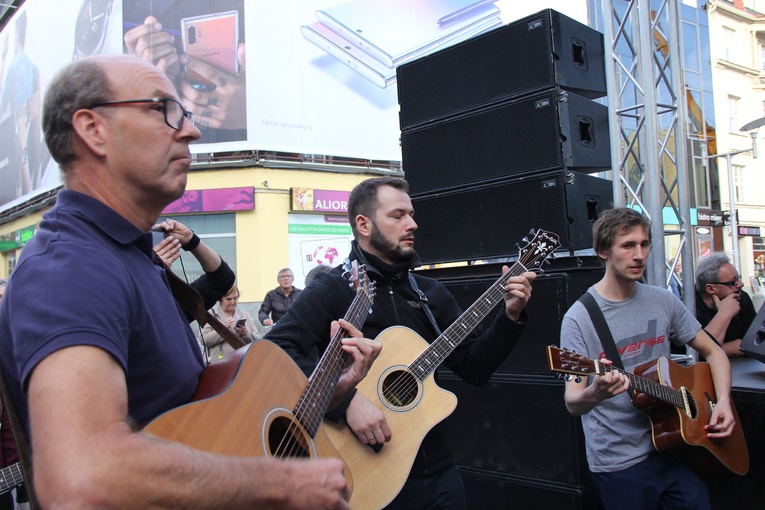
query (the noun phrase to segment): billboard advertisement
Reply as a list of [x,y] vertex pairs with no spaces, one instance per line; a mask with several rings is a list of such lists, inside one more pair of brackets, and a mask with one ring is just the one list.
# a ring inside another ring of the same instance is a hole
[[56,0],[55,9],[45,0],[26,0],[0,34],[0,212],[60,185],[59,169],[45,149],[40,128],[40,107],[47,82],[67,63],[90,55],[128,53],[153,62],[174,81],[184,106],[193,112],[203,137],[191,147],[194,153],[261,150],[367,159],[401,161],[395,69],[400,64],[457,43],[549,6],[583,22],[586,17],[586,1],[552,1],[532,3],[510,0],[283,0],[276,2],[247,2],[240,0]]

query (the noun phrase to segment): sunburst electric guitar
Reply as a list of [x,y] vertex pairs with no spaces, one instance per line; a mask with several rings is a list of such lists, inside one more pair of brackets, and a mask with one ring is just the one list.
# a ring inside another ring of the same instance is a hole
[[430,345],[409,328],[398,326],[388,328],[376,338],[383,343],[383,349],[367,375],[356,388],[382,411],[393,433],[392,440],[381,447],[374,448],[360,442],[343,419],[337,423],[325,422],[326,432],[353,473],[355,488],[350,501],[351,507],[364,510],[382,508],[398,494],[407,478],[418,450],[425,436],[433,427],[452,413],[458,403],[455,395],[439,387],[434,380],[433,373],[440,364],[475,327],[503,300],[505,293],[504,287],[510,278],[538,268],[547,256],[560,245],[556,234],[539,230],[535,236],[519,253],[519,260],[494,283],[488,290]]
[[[237,350],[219,363],[210,366],[203,372],[198,389],[191,403],[171,410],[157,417],[144,428],[146,432],[205,451],[226,455],[283,458],[302,458],[341,457],[326,436],[322,423],[336,385],[350,357],[341,349],[341,340],[349,335],[341,327],[333,337],[311,376],[307,379],[295,362],[277,345],[269,341],[258,341]],[[359,266],[352,279],[357,292],[344,319],[360,330],[370,311],[374,295],[374,285],[368,280],[364,266]],[[353,489],[353,479],[347,465],[345,473],[349,488]]]
[[617,371],[627,376],[634,391],[633,404],[651,420],[653,444],[658,452],[672,451],[704,478],[709,478],[720,472],[722,466],[739,475],[747,474],[749,466],[749,457],[745,438],[735,407],[731,404],[736,423],[731,436],[720,439],[708,439],[705,425],[710,423],[711,414],[716,402],[716,396],[708,363],[701,362],[685,368],[665,357],[637,366],[632,373],[567,350],[549,346],[547,352],[549,368],[555,372],[579,376],[604,375],[611,371]]

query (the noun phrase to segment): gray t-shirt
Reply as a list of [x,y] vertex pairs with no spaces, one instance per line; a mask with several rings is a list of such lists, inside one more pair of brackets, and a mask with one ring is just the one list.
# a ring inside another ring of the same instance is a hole
[[[677,345],[684,345],[696,336],[701,326],[688,309],[669,290],[638,283],[635,293],[626,300],[617,302],[606,300],[591,287],[589,291],[595,298],[605,317],[627,373],[647,361],[671,356],[669,338]],[[582,416],[588,462],[592,472],[612,472],[625,469],[641,461],[654,451],[650,429],[650,420],[633,406],[628,391],[600,403],[588,413]],[[561,348],[575,351],[591,359],[599,359],[606,355],[585,306],[577,301],[569,310],[563,319],[561,331]]]

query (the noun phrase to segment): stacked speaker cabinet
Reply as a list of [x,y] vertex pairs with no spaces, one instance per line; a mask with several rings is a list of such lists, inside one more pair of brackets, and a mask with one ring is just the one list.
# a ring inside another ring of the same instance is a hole
[[[415,234],[418,253],[424,264],[469,261],[465,280],[436,274],[464,309],[499,277],[501,265],[492,277],[481,276],[478,261],[514,260],[518,244],[531,228],[552,231],[561,238],[561,250],[571,259],[592,247],[591,227],[602,211],[612,206],[612,182],[594,175],[611,170],[608,108],[596,100],[606,95],[603,35],[549,8],[397,68],[403,166],[419,227]],[[537,279],[528,309],[531,318],[522,339],[484,388],[472,388],[446,370],[441,385],[457,394],[460,402],[451,419],[457,462],[465,480],[469,508],[566,508],[586,510],[597,506],[585,458],[580,421],[567,413],[563,404],[563,383],[554,379],[546,367],[545,346],[557,342],[561,319],[575,299],[600,278],[600,271],[563,273]]]
[[[569,178],[573,171],[586,176],[610,169],[609,117],[607,107],[593,100],[606,94],[603,38],[602,34],[555,11],[547,9],[397,68],[403,166],[422,234],[418,234],[418,250],[426,263],[508,256],[517,241],[511,225],[551,210],[565,240],[560,249],[574,251],[591,247],[590,229],[599,212],[612,206],[610,181],[598,178]],[[540,197],[529,180],[556,175],[559,202],[550,210],[550,200]],[[473,229],[490,230],[492,236],[504,245],[481,254],[482,246],[466,247]],[[587,197],[586,203],[575,203],[573,194],[566,194],[564,183],[575,179],[579,197]],[[459,237],[446,241],[440,233],[433,241],[424,237],[427,231],[458,233]],[[574,223],[585,239],[571,239],[568,224]],[[457,229],[455,222],[467,222],[468,230]],[[522,216],[511,214],[523,210]]]

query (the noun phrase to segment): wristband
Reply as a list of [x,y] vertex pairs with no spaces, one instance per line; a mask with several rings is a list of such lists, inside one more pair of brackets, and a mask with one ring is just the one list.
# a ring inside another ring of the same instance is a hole
[[201,240],[200,239],[192,230],[192,236],[191,240],[181,247],[185,251],[191,251],[195,249],[199,244]]

